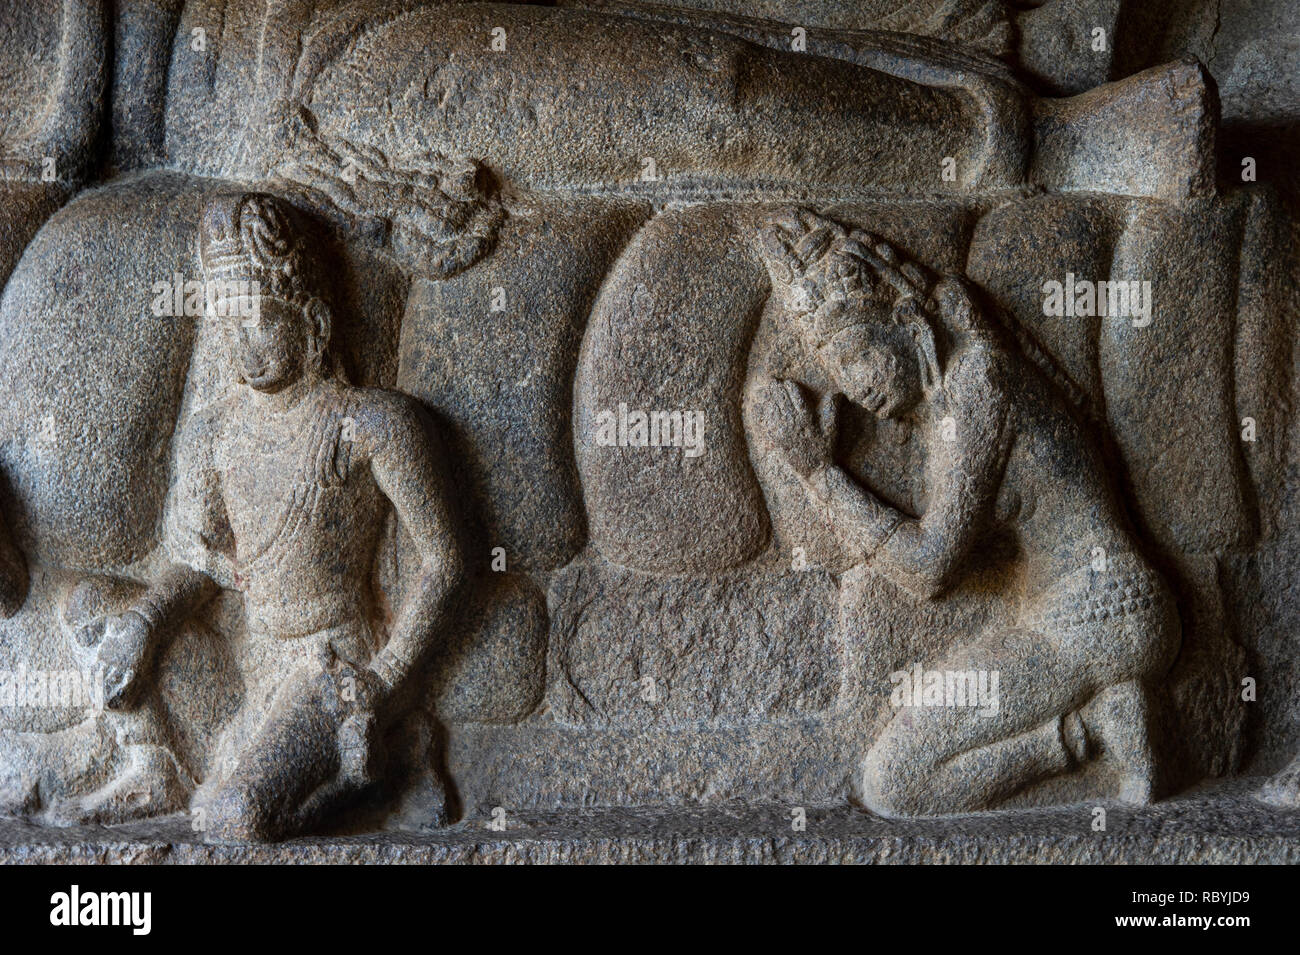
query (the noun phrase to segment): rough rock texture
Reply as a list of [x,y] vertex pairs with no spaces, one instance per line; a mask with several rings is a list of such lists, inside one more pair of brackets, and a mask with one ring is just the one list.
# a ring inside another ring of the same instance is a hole
[[905,822],[884,820],[843,808],[805,808],[805,830],[795,833],[790,806],[677,810],[573,810],[564,814],[525,812],[505,819],[502,832],[487,828],[492,817],[471,819],[437,832],[303,838],[271,846],[216,846],[198,842],[183,818],[135,824],[114,829],[38,830],[18,822],[0,825],[0,861],[11,864],[321,864],[895,864],[1295,864],[1300,858],[1296,817],[1272,815],[1247,795],[1236,793],[1191,795],[1142,811],[1108,806],[1105,832],[1093,830],[1096,806],[1082,805],[1049,810],[1009,812],[990,817]]
[[1296,862],[1300,771],[1297,316],[1300,214],[1297,14],[1289,0],[923,0],[705,0],[447,4],[434,0],[74,0],[7,6],[0,22],[0,861]]

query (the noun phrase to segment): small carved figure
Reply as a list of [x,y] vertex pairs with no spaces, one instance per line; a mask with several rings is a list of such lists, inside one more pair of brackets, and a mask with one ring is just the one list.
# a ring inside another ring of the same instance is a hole
[[30,816],[50,825],[112,824],[181,810],[195,787],[190,770],[178,755],[172,731],[155,688],[142,676],[152,667],[158,644],[150,639],[149,609],[143,600],[117,613],[141,587],[121,579],[91,574],[63,596],[58,631],[70,642],[71,658],[80,668],[58,673],[58,686],[49,684],[43,704],[66,703],[71,711],[84,706],[82,718],[50,731],[7,729],[0,731],[0,814]]
[[[987,317],[966,285],[954,276],[933,277],[879,238],[801,211],[775,218],[761,230],[761,254],[803,340],[836,388],[812,409],[799,383],[778,380],[767,387],[759,414],[760,427],[848,551],[869,570],[924,598],[938,598],[959,582],[994,531],[1013,537],[1023,569],[1015,626],[956,647],[933,670],[998,672],[1002,689],[996,712],[952,705],[900,709],[867,755],[862,768],[860,798],[882,815],[925,815],[989,809],[1027,788],[1097,757],[1108,760],[1121,781],[1121,799],[1150,801],[1155,784],[1146,685],[1166,672],[1178,650],[1180,629],[1172,596],[1144,558],[1106,476],[1108,469],[1080,414],[1042,354],[1033,364],[1006,331]],[[908,419],[926,452],[923,511],[915,516],[888,504],[834,462],[836,401],[843,398],[882,418]]]
[[[214,197],[201,220],[200,252],[210,311],[228,338],[236,380],[234,394],[195,413],[181,434],[164,535],[171,566],[149,589],[138,625],[106,634],[104,650],[118,660],[109,692],[122,698],[147,671],[147,657],[169,626],[222,588],[242,591],[250,646],[244,705],[224,734],[213,777],[195,795],[196,826],[216,841],[269,840],[302,831],[376,780],[381,730],[409,701],[410,679],[437,632],[440,611],[462,575],[437,455],[414,402],[400,393],[350,386],[330,358],[331,312],[321,295],[322,278],[286,203],[267,194],[234,193]],[[388,506],[392,507],[422,562],[386,643],[378,648],[370,574]],[[256,297],[254,302],[223,300],[227,293]]]

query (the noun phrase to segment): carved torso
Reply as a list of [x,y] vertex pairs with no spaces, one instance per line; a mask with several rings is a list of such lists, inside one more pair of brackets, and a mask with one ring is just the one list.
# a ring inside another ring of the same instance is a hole
[[355,437],[356,402],[343,387],[328,383],[283,414],[266,413],[246,397],[231,406],[215,449],[223,503],[234,539],[237,585],[244,589],[250,626],[288,637],[312,632],[364,613],[366,584],[385,501],[371,474],[367,454]]

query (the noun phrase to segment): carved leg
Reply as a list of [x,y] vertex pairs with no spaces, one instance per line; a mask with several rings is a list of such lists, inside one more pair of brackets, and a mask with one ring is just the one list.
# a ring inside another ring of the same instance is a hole
[[991,808],[1026,786],[1069,769],[1073,761],[1062,739],[1060,717],[1052,719],[1025,733],[972,749],[945,760],[935,760],[931,749],[924,717],[916,718],[906,710],[896,717],[867,755],[863,768],[861,798],[866,807],[881,816],[919,816],[978,811]]
[[1117,797],[1128,802],[1150,802],[1155,784],[1145,690],[1132,678],[1114,682],[1111,663],[1093,658],[1094,641],[1060,640],[1025,631],[1011,631],[999,640],[961,648],[935,669],[943,673],[982,670],[998,674],[997,706],[910,706],[899,711],[869,752],[862,767],[861,800],[867,807],[884,816],[932,815],[989,810],[1028,786],[1072,769],[1089,758],[1102,758],[1112,765],[1121,785]]
[[231,843],[275,841],[292,833],[298,809],[308,800],[316,789],[332,780],[339,766],[335,736],[338,727],[326,716],[314,694],[314,674],[300,672],[276,699],[264,723],[251,739],[246,740],[221,781],[196,804],[207,841]]
[[[195,799],[196,811],[202,811],[202,827],[208,841],[234,843],[282,840],[317,824],[331,812],[359,794],[374,776],[366,772],[348,772],[353,765],[366,768],[375,751],[372,726],[348,719],[348,708],[338,700],[338,675],[316,664],[306,664],[290,675],[267,709],[267,717],[255,731],[230,739],[237,754],[223,762],[227,771]],[[344,755],[355,756],[344,766]]]
[[39,792],[37,778],[30,765],[13,757],[13,748],[8,738],[9,733],[0,738],[0,817],[21,817],[33,814],[39,806]]
[[5,767],[0,782],[0,813],[11,815],[34,815],[51,800],[67,794],[87,791],[114,771],[116,754],[113,735],[101,717],[95,716],[69,728],[49,733],[0,731],[0,766]]
[[0,733],[0,815],[39,815],[47,822],[58,826],[91,823],[109,824],[182,810],[192,785],[164,740],[156,714],[148,709],[132,714],[101,713],[67,729],[50,733]]

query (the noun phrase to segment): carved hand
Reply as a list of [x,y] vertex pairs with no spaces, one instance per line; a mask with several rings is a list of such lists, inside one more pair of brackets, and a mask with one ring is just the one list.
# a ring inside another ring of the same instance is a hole
[[965,283],[955,276],[945,274],[933,289],[932,297],[950,327],[968,327],[976,306]]
[[362,667],[340,661],[328,667],[317,676],[318,696],[327,711],[335,714],[339,722],[354,713],[377,713],[385,710],[391,691],[369,667]]
[[816,418],[798,384],[788,380],[777,380],[767,387],[761,399],[759,413],[759,423],[764,433],[795,471],[804,479],[830,462],[836,434],[836,421],[834,396],[829,396],[820,402]]
[[380,751],[378,740],[378,722],[373,713],[354,713],[346,718],[340,727],[337,736],[340,764],[339,772],[341,779],[358,788],[363,787],[374,781],[380,774],[378,770]]
[[325,678],[332,686],[331,691],[342,705],[341,718],[336,738],[340,763],[340,778],[358,787],[366,785],[377,777],[377,765],[381,758],[379,735],[381,724],[380,713],[386,707],[390,690],[370,668],[359,668],[348,665],[335,672],[326,672]]
[[103,672],[105,703],[106,708],[117,710],[129,708],[147,671],[153,643],[148,623],[139,613],[130,610],[103,620],[103,633],[96,659]]

